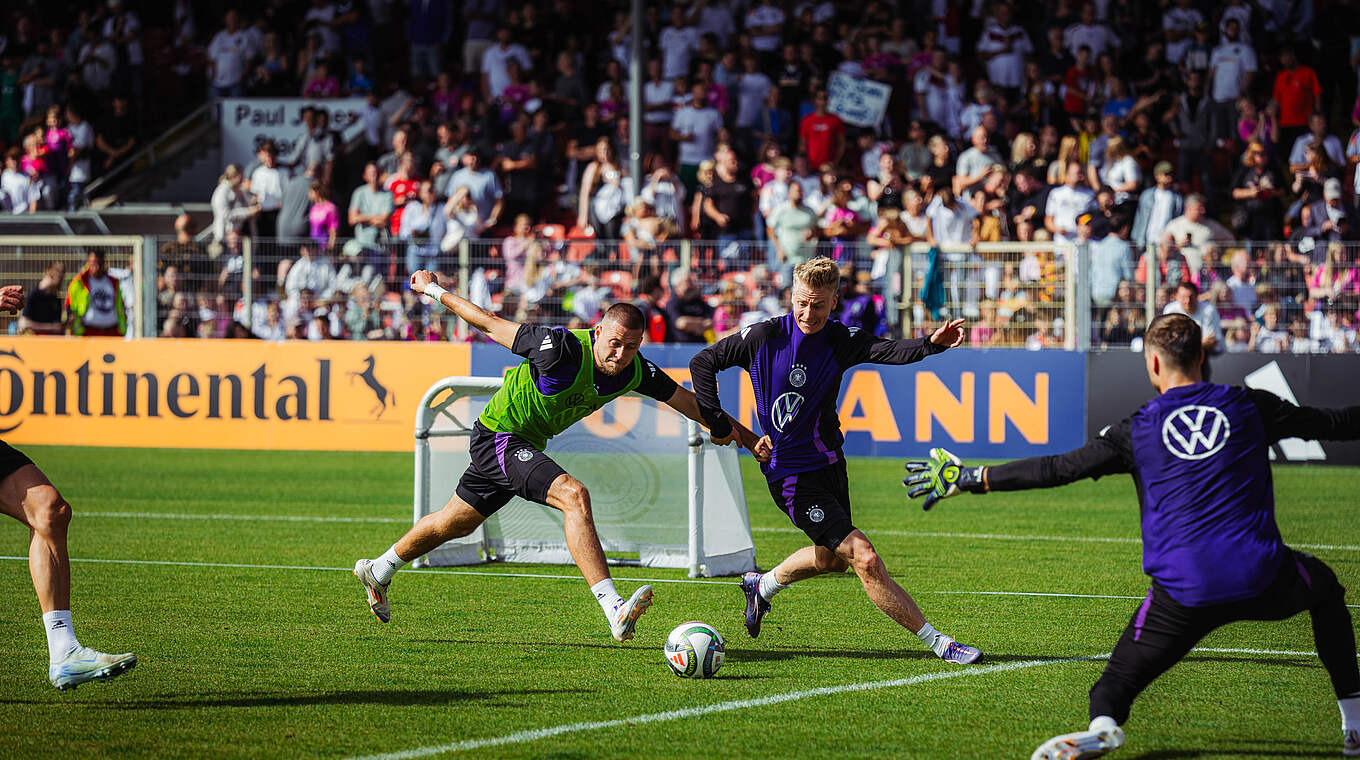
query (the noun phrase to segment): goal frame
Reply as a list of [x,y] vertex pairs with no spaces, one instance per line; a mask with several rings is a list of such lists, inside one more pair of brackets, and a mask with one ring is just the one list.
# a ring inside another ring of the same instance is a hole
[[[462,420],[453,411],[454,403],[471,397],[492,395],[503,386],[503,378],[491,376],[448,376],[432,384],[422,397],[416,411],[414,457],[413,524],[429,513],[425,506],[431,504],[431,482],[432,453],[430,443],[432,438],[471,438],[475,419]],[[688,576],[694,578],[732,572],[712,573],[704,548],[705,445],[711,441],[708,433],[692,420],[686,420],[688,544]],[[468,564],[491,561],[494,551],[483,522],[470,536],[460,540],[459,550]],[[442,418],[452,421],[453,429],[436,430],[433,425]],[[744,492],[735,493],[742,516],[747,517]],[[746,569],[756,569],[753,543]],[[418,568],[430,564],[424,556],[411,563]],[[610,564],[629,564],[610,558]],[[749,537],[749,518],[745,523]],[[635,392],[628,395],[642,398]]]

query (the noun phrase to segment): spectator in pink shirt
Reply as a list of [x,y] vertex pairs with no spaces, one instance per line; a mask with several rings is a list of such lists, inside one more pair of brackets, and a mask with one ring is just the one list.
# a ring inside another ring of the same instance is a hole
[[339,225],[339,218],[336,205],[330,200],[330,193],[326,186],[318,181],[312,181],[309,194],[312,205],[309,212],[310,236],[320,248],[329,249],[334,247]]

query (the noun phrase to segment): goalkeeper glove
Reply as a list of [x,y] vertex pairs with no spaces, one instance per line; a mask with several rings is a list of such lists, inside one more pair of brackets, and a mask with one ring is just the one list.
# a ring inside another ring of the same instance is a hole
[[980,494],[986,491],[982,476],[983,467],[964,468],[960,460],[954,455],[942,448],[931,448],[928,460],[913,460],[905,462],[905,468],[910,474],[902,483],[909,488],[908,495],[911,499],[925,495],[923,510],[930,510],[938,500],[956,495],[962,490]]

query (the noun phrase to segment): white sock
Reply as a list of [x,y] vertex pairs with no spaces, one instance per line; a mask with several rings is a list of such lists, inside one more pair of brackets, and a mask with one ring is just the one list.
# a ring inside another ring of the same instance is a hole
[[607,617],[612,618],[613,610],[623,603],[623,598],[616,592],[612,578],[607,578],[590,587],[591,592],[597,600]]
[[789,584],[782,584],[777,581],[774,569],[763,574],[760,579],[758,589],[760,596],[767,601],[771,601],[775,594],[787,588]]
[[1095,717],[1090,723],[1089,730],[1094,731],[1104,731],[1113,729],[1118,727],[1117,722],[1112,717],[1103,715]]
[[930,624],[926,622],[920,631],[916,632],[917,637],[938,655],[937,656],[943,657],[953,639],[945,634],[939,632]]
[[1342,731],[1360,730],[1360,695],[1350,697],[1337,700],[1342,717]]
[[381,583],[386,584],[390,582],[395,572],[408,563],[397,555],[394,545],[381,556],[373,561],[372,571],[376,579]]
[[70,610],[60,610],[44,613],[42,617],[46,633],[49,650],[49,660],[51,664],[57,663],[72,651],[80,646],[74,634],[72,616]]

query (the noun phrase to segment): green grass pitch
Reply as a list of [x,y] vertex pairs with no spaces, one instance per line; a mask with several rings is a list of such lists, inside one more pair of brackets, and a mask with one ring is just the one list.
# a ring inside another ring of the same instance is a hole
[[[852,574],[810,580],[780,595],[758,641],[746,637],[736,584],[655,583],[656,601],[631,643],[615,645],[576,568],[520,565],[469,569],[560,576],[546,579],[439,572],[399,574],[392,587],[393,620],[384,626],[368,614],[361,589],[347,570],[359,556],[376,556],[400,535],[410,518],[411,456],[398,454],[304,454],[33,448],[28,450],[76,508],[70,545],[73,558],[238,565],[74,563],[75,628],[82,642],[108,651],[136,651],[141,665],[119,680],[62,694],[48,686],[39,611],[23,560],[0,560],[0,584],[10,600],[0,625],[0,757],[346,757],[398,753],[482,739],[489,743],[437,756],[592,758],[742,757],[1025,758],[1042,739],[1085,726],[1086,694],[1102,668],[1100,661],[1030,662],[1108,653],[1138,603],[1136,599],[946,593],[992,591],[1142,597],[1147,587],[1140,565],[1136,500],[1127,476],[1042,492],[951,499],[929,514],[905,499],[896,460],[856,460],[849,463],[856,522],[874,541],[893,574],[918,600],[934,626],[986,651],[982,673],[945,665],[873,608]],[[1200,651],[1165,675],[1136,702],[1122,758],[1338,757],[1338,713],[1325,673],[1312,656]],[[1350,588],[1360,586],[1354,468],[1277,467],[1278,518],[1288,543],[1312,546]],[[714,681],[690,681],[671,676],[661,656],[663,638],[674,625],[694,618],[715,625],[727,638],[727,664]],[[803,542],[768,496],[749,457],[743,470],[759,562],[768,568]],[[1279,624],[1241,624],[1212,634],[1201,647],[1310,653],[1314,646],[1307,615]],[[900,680],[905,684],[601,727],[576,726],[838,686]],[[9,521],[0,536],[0,555],[26,556],[26,533]],[[186,515],[343,517],[356,521],[189,519]],[[621,578],[682,579],[682,572],[618,568]],[[1111,543],[1043,540],[1051,536],[1109,537]],[[625,595],[639,584],[620,579]]]

